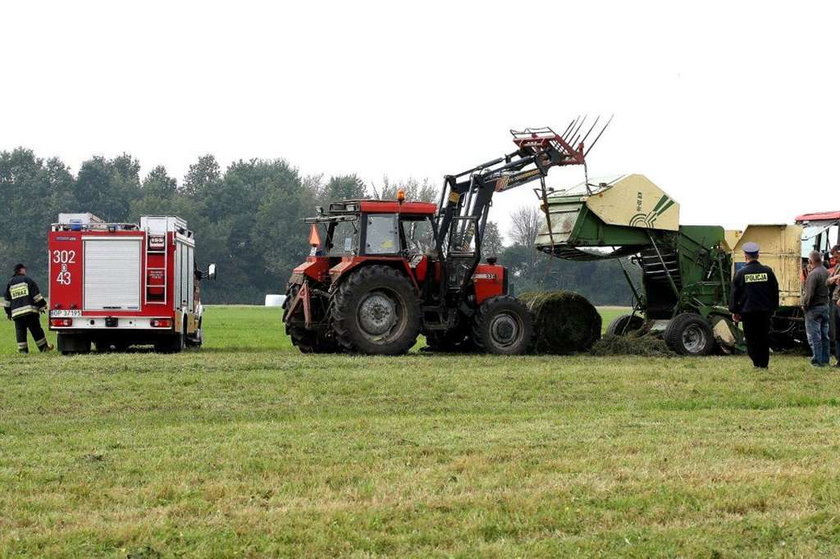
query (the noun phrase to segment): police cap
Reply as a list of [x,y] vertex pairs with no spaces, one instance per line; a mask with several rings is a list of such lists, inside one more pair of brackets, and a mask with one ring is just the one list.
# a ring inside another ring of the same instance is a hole
[[743,251],[747,254],[755,254],[759,253],[760,249],[759,245],[754,242],[749,242],[743,245]]

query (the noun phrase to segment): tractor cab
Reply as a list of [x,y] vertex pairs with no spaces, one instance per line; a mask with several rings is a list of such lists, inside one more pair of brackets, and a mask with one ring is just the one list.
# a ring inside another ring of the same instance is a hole
[[[332,258],[380,257],[385,256],[426,257],[435,255],[435,231],[433,219],[437,208],[434,204],[419,202],[400,203],[395,201],[367,200],[354,200],[330,204],[329,210],[325,212],[321,207],[318,217],[306,219],[313,227],[309,242],[314,248],[313,256],[326,256]],[[322,232],[324,241],[321,247]]]
[[311,227],[309,239],[311,250],[307,262],[295,269],[316,279],[326,279],[328,275],[333,283],[341,279],[344,274],[362,265],[378,261],[405,271],[416,285],[422,284],[431,265],[440,261],[435,242],[435,205],[429,203],[374,200],[350,200],[331,204],[327,211],[319,207],[316,216],[305,220]]

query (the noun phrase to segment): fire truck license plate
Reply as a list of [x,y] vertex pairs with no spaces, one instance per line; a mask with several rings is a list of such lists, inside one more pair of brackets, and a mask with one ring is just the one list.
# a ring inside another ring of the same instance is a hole
[[70,309],[71,310],[62,310],[56,309],[58,310],[50,310],[50,317],[54,317],[58,318],[63,317],[82,317],[82,311],[78,309],[74,310]]

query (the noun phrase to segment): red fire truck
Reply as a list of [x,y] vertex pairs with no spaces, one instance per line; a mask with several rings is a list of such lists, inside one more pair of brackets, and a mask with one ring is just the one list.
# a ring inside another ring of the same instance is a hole
[[60,214],[58,223],[52,225],[49,237],[49,328],[57,333],[58,350],[65,354],[90,352],[91,344],[99,351],[123,350],[136,345],[153,345],[156,351],[176,352],[186,347],[199,347],[202,342],[202,309],[199,285],[201,278],[215,278],[215,265],[211,264],[205,273],[197,269],[194,256],[195,240],[184,219],[172,216],[141,217],[140,224],[107,223],[91,214]]

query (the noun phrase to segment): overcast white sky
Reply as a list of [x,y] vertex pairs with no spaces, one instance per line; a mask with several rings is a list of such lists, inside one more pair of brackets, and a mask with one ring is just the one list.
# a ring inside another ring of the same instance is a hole
[[[42,156],[59,156],[75,170],[90,155],[134,154],[147,170],[161,163],[179,179],[200,154],[214,153],[223,165],[239,158],[284,157],[305,173],[357,173],[368,182],[410,176],[440,178],[511,150],[509,128],[549,125],[561,129],[577,114],[615,114],[614,122],[589,157],[590,175],[642,172],[681,202],[683,223],[715,223],[738,228],[749,222],[790,222],[797,213],[840,208],[836,159],[840,146],[840,99],[838,10],[832,2],[639,2],[412,2],[208,2],[77,2],[0,2],[0,149],[28,146]],[[499,195],[491,217],[503,222],[511,209],[534,200],[529,188]],[[551,180],[558,186],[579,181],[580,171],[564,170]]]

